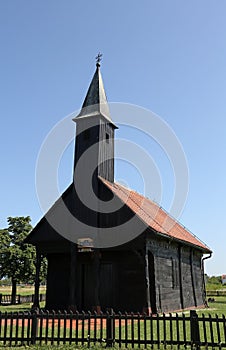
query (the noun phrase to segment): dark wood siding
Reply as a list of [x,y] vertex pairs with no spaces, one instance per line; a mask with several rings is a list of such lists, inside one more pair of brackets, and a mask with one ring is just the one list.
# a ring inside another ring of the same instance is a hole
[[182,264],[181,262],[182,276],[182,280],[183,300],[183,307],[186,308],[190,307],[191,305],[195,306],[194,295],[192,281],[191,267],[190,252],[190,248],[188,247],[183,247],[181,250],[181,256]]
[[203,305],[203,289],[202,282],[201,259],[201,252],[190,247],[182,246],[178,243],[158,238],[153,238],[148,240],[148,245],[154,256],[156,293],[156,298],[157,310],[160,311],[179,310],[180,309],[198,305],[199,306]]
[[112,263],[102,263],[100,267],[100,281],[99,296],[101,308],[104,311],[109,308],[113,307],[114,301],[115,286],[114,279],[114,273],[113,269],[114,267]]
[[99,140],[101,141],[99,149],[99,156],[98,163],[99,161],[98,171],[98,175],[112,182],[114,181],[114,129],[112,125],[102,120],[100,120]]
[[203,286],[203,274],[201,264],[202,255],[200,252],[196,251],[193,255],[193,265],[194,281],[194,285],[195,289],[197,306],[203,305],[204,301],[203,293],[204,295]]
[[70,259],[68,254],[47,254],[48,262],[48,266],[47,287],[46,304],[46,308],[50,310],[63,310],[68,308],[69,298],[69,293],[70,283],[69,285],[70,277]]

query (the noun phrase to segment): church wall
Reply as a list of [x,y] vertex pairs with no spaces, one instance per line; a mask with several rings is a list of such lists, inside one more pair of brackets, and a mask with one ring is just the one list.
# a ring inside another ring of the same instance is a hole
[[191,258],[191,252],[190,248],[186,247],[182,247],[181,250],[181,273],[182,279],[181,283],[182,283],[183,304],[183,308],[187,308],[191,306],[197,306],[195,305],[194,294],[192,277],[192,273]]
[[50,310],[63,310],[68,308],[69,292],[70,265],[70,260],[68,254],[47,254],[48,264],[47,286],[46,303],[46,308]]
[[196,300],[197,306],[203,305],[204,301],[203,281],[203,275],[202,268],[201,264],[202,256],[200,252],[195,252],[193,258],[193,264],[194,282],[195,292],[196,296]]
[[[145,305],[145,287],[144,264],[142,259],[137,252],[123,250],[125,251],[110,250],[112,251],[100,251],[99,284],[99,305],[102,311],[106,311],[108,308],[112,308],[116,311],[137,311],[142,312]],[[79,310],[92,310],[96,305],[93,291],[96,282],[95,279],[95,267],[93,263],[92,253],[78,253],[77,280],[77,306]]]
[[201,253],[197,253],[197,251],[185,246],[162,239],[153,238],[148,240],[148,246],[154,256],[156,296],[156,301],[157,311],[161,312],[177,310],[203,304],[202,293],[203,293],[201,265]]
[[[124,311],[131,312],[142,312],[145,305],[145,286],[144,265],[144,261],[142,256],[138,252],[129,250],[128,251],[124,250],[125,251],[104,252],[102,258],[102,263],[103,265],[107,263],[112,265],[112,306],[108,305],[114,309],[114,310],[124,312]],[[105,282],[103,278],[100,282],[100,290],[104,290],[103,286],[107,283]],[[103,309],[105,305],[102,301]]]
[[155,275],[156,297],[156,304],[158,312],[179,309],[181,308],[180,299],[180,290],[179,267],[179,263],[177,246],[171,245],[166,241],[160,240],[152,240],[148,242],[150,249],[154,256]]

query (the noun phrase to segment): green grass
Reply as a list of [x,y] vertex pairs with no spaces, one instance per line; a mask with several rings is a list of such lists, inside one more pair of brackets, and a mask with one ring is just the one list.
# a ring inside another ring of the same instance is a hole
[[[0,311],[3,312],[21,312],[30,311],[32,306],[32,303],[24,303],[22,304],[12,305],[0,306]],[[41,308],[44,308],[45,306],[45,302],[41,302],[40,305]]]
[[211,283],[207,283],[206,286],[206,290],[208,291],[221,290],[225,289],[226,291],[226,285]]
[[[30,295],[34,294],[34,286],[22,286],[18,285],[17,288],[17,294],[20,295]],[[0,286],[0,294],[7,295],[7,294],[11,294],[11,286]],[[40,289],[40,293],[44,293],[43,294],[46,292],[46,288],[45,286],[41,286]]]
[[217,313],[219,317],[220,316],[223,314],[226,316],[226,297],[224,296],[220,296],[222,297],[215,296],[214,299],[215,301],[211,303],[209,301],[208,306],[209,307],[202,310],[199,310],[198,313],[199,315],[203,313],[204,315],[208,315],[215,316]]

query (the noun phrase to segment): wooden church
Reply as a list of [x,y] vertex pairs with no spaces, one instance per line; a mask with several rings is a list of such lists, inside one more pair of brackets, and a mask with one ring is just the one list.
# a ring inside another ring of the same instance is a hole
[[37,253],[36,270],[35,297],[34,306],[38,308],[39,280],[39,273],[41,257],[46,255],[48,262],[46,309],[53,310],[105,310],[109,308],[119,311],[156,313],[205,305],[204,265],[203,260],[211,256],[211,250],[176,221],[156,203],[114,181],[114,134],[117,127],[111,119],[100,70],[100,64],[98,59],[95,72],[79,115],[73,119],[76,124],[76,129],[73,182],[35,227],[28,237],[27,242],[36,246]]

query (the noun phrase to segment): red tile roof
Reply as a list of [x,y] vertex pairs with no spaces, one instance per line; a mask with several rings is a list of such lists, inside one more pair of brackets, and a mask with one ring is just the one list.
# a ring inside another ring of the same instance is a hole
[[202,242],[178,222],[173,218],[163,209],[156,203],[134,191],[126,188],[118,183],[112,183],[102,178],[100,178],[103,183],[123,202],[139,217],[143,220],[146,224],[157,232],[178,240],[188,243],[200,248],[206,252],[211,252],[211,250]]

